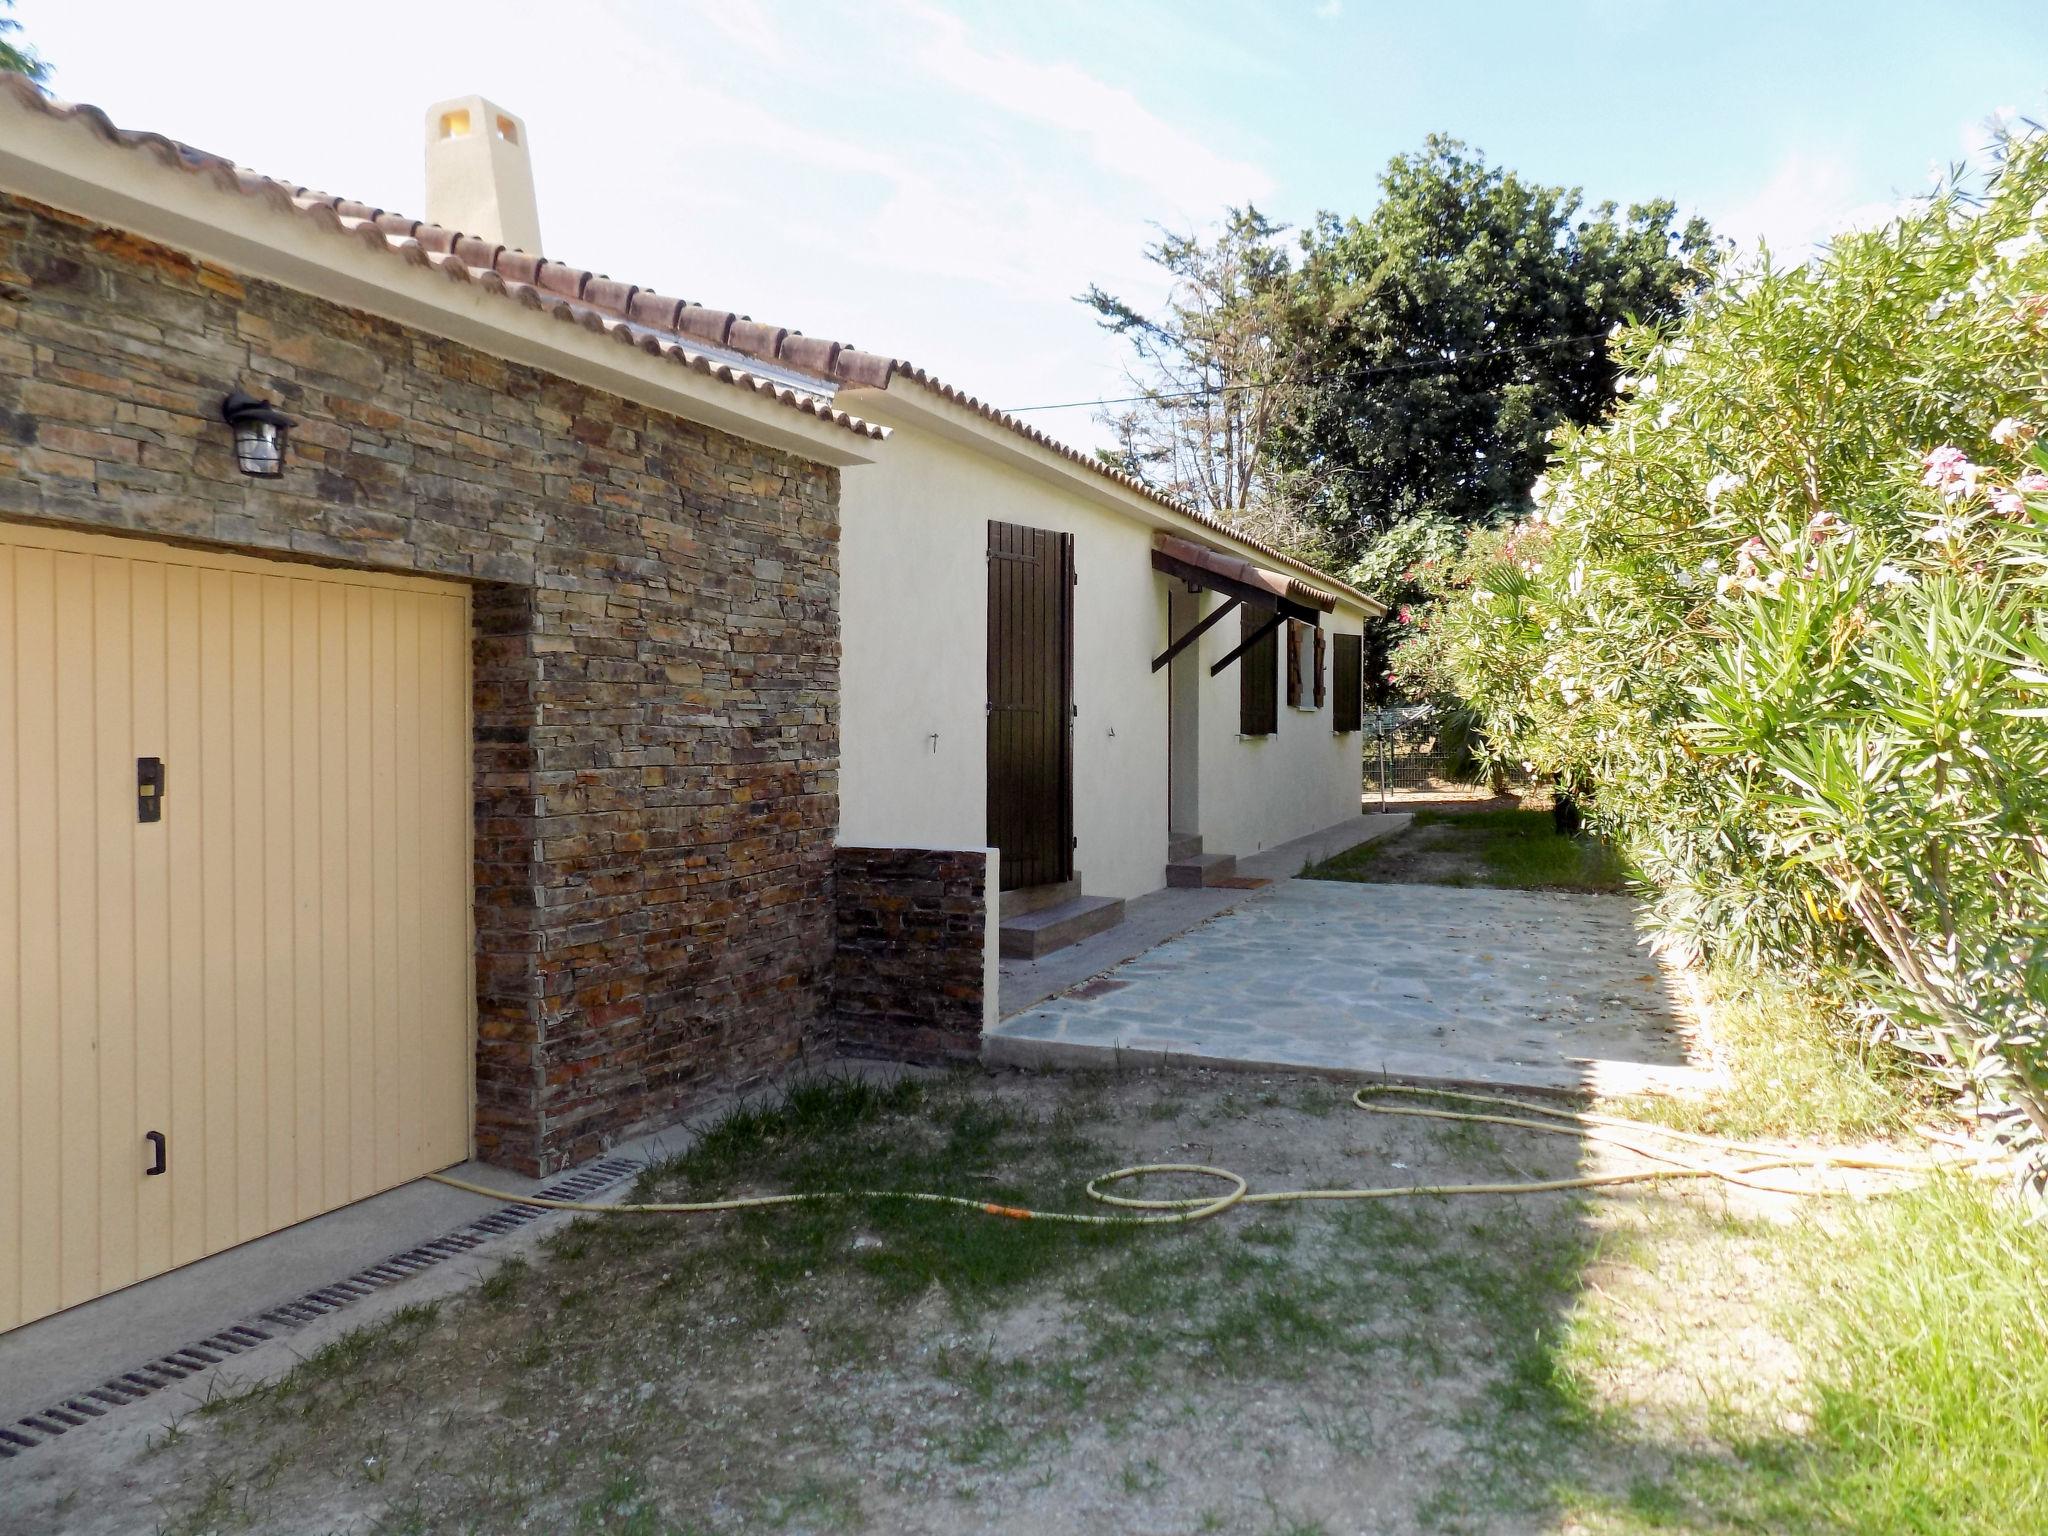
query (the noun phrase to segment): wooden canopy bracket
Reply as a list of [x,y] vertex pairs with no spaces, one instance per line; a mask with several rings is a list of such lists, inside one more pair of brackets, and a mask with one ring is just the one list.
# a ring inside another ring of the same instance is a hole
[[1276,612],[1271,617],[1243,639],[1239,645],[1214,664],[1210,670],[1212,677],[1218,675],[1238,659],[1250,648],[1278,628],[1290,616],[1284,612]]
[[1197,640],[1208,630],[1239,606],[1241,599],[1231,596],[1225,602],[1203,618],[1152,661],[1151,670],[1156,673]]

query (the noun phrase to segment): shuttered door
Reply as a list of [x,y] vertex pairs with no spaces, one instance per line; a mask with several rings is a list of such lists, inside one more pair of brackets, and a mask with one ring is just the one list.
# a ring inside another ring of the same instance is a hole
[[988,695],[987,718],[988,840],[1000,853],[1000,883],[1004,891],[1071,879],[1073,834],[1071,753],[1073,536],[1005,523],[988,523]]
[[[461,1160],[469,1149],[472,1021],[467,596],[461,587],[196,553],[160,545],[0,526],[0,1329],[50,1313]],[[161,819],[139,819],[138,758],[163,761]],[[165,1172],[152,1176],[151,1133],[162,1135]]]

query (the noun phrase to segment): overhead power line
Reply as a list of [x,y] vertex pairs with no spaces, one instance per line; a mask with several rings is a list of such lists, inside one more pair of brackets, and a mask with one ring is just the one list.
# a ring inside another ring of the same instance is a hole
[[[1412,362],[1376,365],[1335,374],[1307,375],[1294,383],[1323,383],[1396,374],[1426,372],[1452,372],[1465,364],[1487,358],[1519,354],[1607,339],[1607,332],[1553,338],[1545,341],[1475,350],[1454,358],[1416,360]],[[1202,398],[1267,387],[1286,381],[1269,379],[1175,391],[1163,391],[1124,397],[1110,397],[1000,408],[1010,414]]]

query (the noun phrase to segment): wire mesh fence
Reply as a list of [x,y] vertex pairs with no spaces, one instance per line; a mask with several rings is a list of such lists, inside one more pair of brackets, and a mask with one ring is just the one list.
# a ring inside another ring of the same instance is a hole
[[1364,723],[1364,784],[1368,806],[1377,798],[1379,809],[1417,800],[1484,800],[1502,792],[1514,793],[1526,787],[1515,774],[1499,778],[1489,775],[1471,755],[1469,737],[1429,703],[1396,702],[1367,711]]

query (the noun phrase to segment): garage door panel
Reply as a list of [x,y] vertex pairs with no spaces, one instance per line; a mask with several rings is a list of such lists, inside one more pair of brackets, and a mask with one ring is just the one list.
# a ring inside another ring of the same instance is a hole
[[[186,795],[198,818],[197,903],[200,910],[201,997],[199,1058],[202,1063],[203,1131],[204,1250],[210,1252],[233,1244],[243,1228],[237,1146],[235,886],[233,648],[229,575],[223,570],[203,570],[198,574],[197,609],[199,719],[198,781]],[[180,804],[173,818],[192,813]]]
[[[199,554],[146,543],[0,526],[0,987],[0,1107],[15,1112],[0,1139],[0,1329],[413,1178],[468,1155],[472,1059],[467,598],[452,586]],[[136,758],[162,755],[167,779],[160,822],[136,817]],[[169,1174],[147,1175],[146,1130],[166,1133]]]
[[[169,829],[160,824],[166,835],[127,838],[132,854],[134,1120],[129,1129],[173,1131],[171,1063],[171,952]],[[135,755],[158,755],[169,750],[165,643],[166,623],[165,568],[140,561],[131,568],[132,611],[129,678],[132,701],[133,741],[151,743],[150,748],[134,747]],[[133,1184],[136,1202],[136,1275],[160,1273],[172,1264],[173,1181],[146,1177]]]
[[341,1202],[354,1191],[351,1104],[355,1089],[349,1026],[352,1006],[349,969],[350,873],[347,689],[347,593],[331,586],[319,591],[320,677],[318,704],[320,743],[321,907],[320,966],[323,982],[321,1002],[325,1099],[323,1123],[324,1201]]
[[134,842],[122,822],[131,817],[136,784],[132,678],[134,597],[130,562],[96,557],[90,564],[93,612],[91,625],[77,640],[89,646],[93,705],[92,749],[84,777],[90,780],[96,841],[96,928],[91,947],[98,974],[96,1049],[99,1231],[97,1291],[132,1282],[140,1274],[136,1237],[140,1181],[137,1177]]
[[229,726],[224,748],[229,764],[223,817],[214,819],[207,828],[210,847],[224,854],[227,899],[224,907],[231,972],[231,1006],[220,1010],[231,1022],[223,1073],[231,1087],[232,1163],[236,1175],[232,1219],[237,1235],[269,1229],[266,1073],[263,822],[263,733],[261,659],[261,579],[245,571],[231,574],[219,598],[225,610],[219,617],[230,650],[225,688]]
[[395,815],[397,788],[396,605],[390,592],[370,592],[370,779],[368,792],[371,900],[370,982],[372,1002],[373,1187],[383,1187],[396,1180],[402,1149],[398,974],[399,914]]
[[97,959],[95,943],[97,876],[95,850],[98,810],[95,794],[92,561],[83,555],[59,554],[53,565],[53,608],[55,679],[54,722],[56,865],[53,892],[57,912],[58,970],[58,1126],[63,1232],[58,1256],[61,1298],[66,1305],[97,1293],[99,1210]]
[[399,1136],[394,1139],[393,1150],[405,1166],[419,1166],[425,1152],[422,1121],[421,908],[419,842],[421,837],[419,779],[421,766],[419,604],[407,597],[396,600],[392,618],[392,761],[391,816],[394,1003],[393,1042]]
[[166,862],[167,988],[170,1097],[166,1133],[177,1171],[168,1178],[174,1264],[188,1263],[207,1252],[207,1146],[209,1119],[207,1078],[205,917],[201,901],[204,804],[199,790],[203,726],[201,712],[200,573],[192,567],[172,565],[163,569],[166,614],[162,656],[165,705],[166,807],[176,806],[159,824]]
[[[27,1002],[23,988],[20,888],[20,777],[18,765],[16,666],[0,664],[0,1007],[15,1006],[18,1015]],[[0,1028],[0,1112],[8,1117],[0,1131],[0,1255],[23,1253],[23,1172],[21,1150],[26,1129],[23,1123],[23,1029]],[[19,651],[16,551],[0,544],[0,643]],[[0,1320],[22,1315],[22,1265],[0,1261]]]
[[299,1219],[302,1213],[298,1187],[295,999],[295,926],[292,905],[293,804],[291,699],[292,693],[291,581],[258,581],[256,595],[260,688],[260,807],[253,820],[261,836],[260,905],[263,965],[259,1027],[263,1037],[266,1225],[274,1228]]

